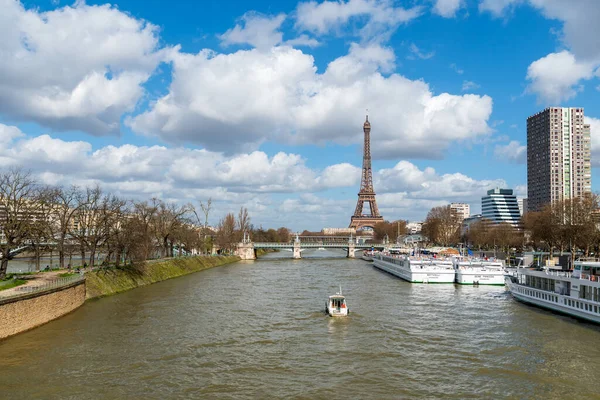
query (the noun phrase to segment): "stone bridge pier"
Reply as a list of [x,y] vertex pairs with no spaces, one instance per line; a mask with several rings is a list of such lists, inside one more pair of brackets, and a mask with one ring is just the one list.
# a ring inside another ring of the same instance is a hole
[[256,255],[255,251],[254,244],[250,239],[249,235],[245,233],[242,242],[238,243],[235,253],[238,256],[243,260],[256,260]]
[[293,243],[293,259],[301,259],[301,243],[297,234],[296,237]]
[[348,252],[347,257],[350,258],[355,258],[355,244],[351,239],[348,244]]

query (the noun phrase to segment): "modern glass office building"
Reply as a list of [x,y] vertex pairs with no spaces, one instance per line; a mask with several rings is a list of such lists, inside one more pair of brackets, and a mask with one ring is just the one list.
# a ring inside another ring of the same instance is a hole
[[513,193],[513,189],[501,189],[497,188],[487,191],[487,196],[482,197],[482,217],[485,219],[494,223],[508,223],[516,227],[520,225],[520,216],[519,207],[516,196]]

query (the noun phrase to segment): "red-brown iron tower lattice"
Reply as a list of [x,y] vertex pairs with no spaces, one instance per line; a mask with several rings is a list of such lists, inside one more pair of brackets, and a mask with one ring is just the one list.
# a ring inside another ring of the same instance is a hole
[[[364,136],[363,162],[361,183],[360,190],[358,194],[358,199],[354,215],[351,218],[350,228],[361,229],[365,227],[374,227],[376,223],[385,221],[380,214],[377,206],[373,184],[371,164],[370,137],[371,126],[367,115],[366,120],[363,126]],[[364,214],[364,203],[369,202],[369,214]]]

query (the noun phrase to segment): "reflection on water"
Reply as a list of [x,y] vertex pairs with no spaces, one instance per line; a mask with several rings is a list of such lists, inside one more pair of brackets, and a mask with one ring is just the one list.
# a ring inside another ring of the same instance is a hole
[[[600,328],[519,304],[498,287],[460,287],[452,285],[411,285],[378,270],[363,261],[337,258],[292,260],[276,258],[275,252],[269,261],[240,262],[91,302],[66,317],[0,343],[0,382],[4,392],[17,399],[113,399],[120,398],[175,399],[219,398],[230,399],[277,398],[323,399],[340,398],[423,398],[466,399],[526,398],[549,399],[596,398],[600,390],[599,349]],[[327,296],[336,292],[341,284],[352,314],[346,318],[330,318],[323,312]]]

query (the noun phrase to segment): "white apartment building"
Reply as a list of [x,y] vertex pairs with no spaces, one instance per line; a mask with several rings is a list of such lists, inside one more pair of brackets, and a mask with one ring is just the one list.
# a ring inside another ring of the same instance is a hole
[[469,218],[470,214],[470,205],[465,203],[451,203],[450,206],[451,210],[459,217],[461,221],[467,218]]
[[517,201],[519,209],[520,215],[522,216],[527,212],[528,208],[528,199],[526,198],[518,198]]
[[413,235],[421,232],[423,223],[421,222],[408,222],[406,226],[407,232],[409,235]]
[[351,234],[355,235],[356,233],[356,229],[354,228],[323,228],[321,232],[325,235],[347,235]]

